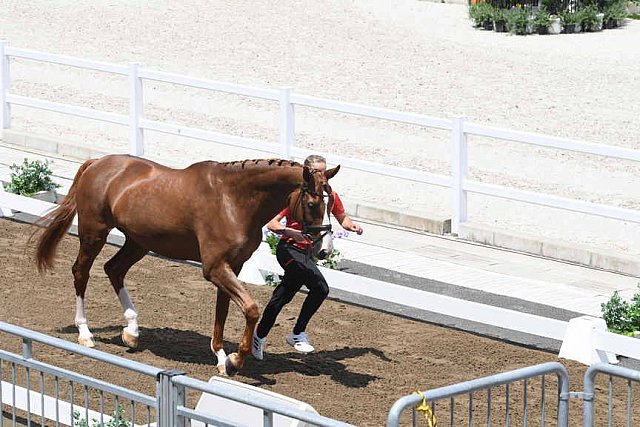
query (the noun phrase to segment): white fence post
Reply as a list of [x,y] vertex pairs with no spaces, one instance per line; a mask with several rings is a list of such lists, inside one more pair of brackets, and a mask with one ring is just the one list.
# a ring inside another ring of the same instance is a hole
[[9,58],[5,53],[5,49],[8,44],[8,42],[4,40],[0,40],[0,129],[9,129],[11,124],[10,104],[7,101],[7,96],[9,92],[10,81]]
[[281,157],[285,159],[292,159],[291,150],[293,146],[295,138],[295,120],[293,104],[290,101],[290,96],[293,89],[292,87],[284,87],[280,89],[280,96],[279,103],[280,107],[279,112],[279,128],[280,132],[279,141],[281,147],[280,152]]
[[129,109],[130,121],[129,137],[130,143],[130,154],[137,156],[141,156],[144,155],[144,139],[143,130],[139,125],[139,123],[143,113],[143,101],[142,80],[139,76],[138,71],[140,67],[140,63],[131,63],[129,72],[130,94],[130,111]]
[[462,188],[467,176],[468,163],[467,142],[466,134],[464,132],[464,127],[465,117],[461,116],[453,117],[452,140],[452,157],[451,161],[452,169],[452,216],[451,233],[457,235],[459,231],[459,225],[467,221],[467,192]]

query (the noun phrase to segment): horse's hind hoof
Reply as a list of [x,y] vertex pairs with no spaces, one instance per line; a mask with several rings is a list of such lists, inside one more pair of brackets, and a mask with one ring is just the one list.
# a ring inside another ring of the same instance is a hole
[[132,348],[137,348],[139,343],[139,337],[133,335],[129,333],[124,329],[123,329],[121,337],[123,342],[127,347]]
[[232,355],[226,359],[224,367],[225,371],[222,375],[233,376],[237,374],[239,370],[232,362]]
[[95,347],[95,344],[91,336],[86,338],[78,338],[78,343],[84,347],[93,348]]

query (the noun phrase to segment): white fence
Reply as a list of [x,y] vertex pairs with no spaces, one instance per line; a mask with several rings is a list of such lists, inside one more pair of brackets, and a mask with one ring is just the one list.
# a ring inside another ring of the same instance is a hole
[[[292,88],[264,89],[190,77],[146,69],[135,63],[125,66],[39,52],[10,47],[6,41],[0,41],[0,129],[11,129],[11,105],[18,105],[57,112],[117,124],[129,127],[130,154],[144,155],[144,131],[149,130],[214,142],[275,154],[285,158],[304,157],[312,152],[295,146],[295,105],[302,106],[444,130],[451,131],[451,175],[442,175],[385,165],[326,153],[327,161],[353,169],[443,187],[450,189],[452,204],[452,233],[457,234],[460,224],[467,221],[467,195],[474,193],[626,221],[640,223],[640,211],[599,204],[469,180],[467,176],[468,169],[467,136],[473,135],[633,161],[640,161],[640,151],[491,127],[472,123],[462,117],[443,119],[295,94]],[[272,143],[189,127],[181,126],[145,119],[143,112],[143,88],[145,79],[269,100],[279,103],[279,143]],[[10,93],[10,57],[21,58],[128,76],[130,89],[129,116],[17,95]]]

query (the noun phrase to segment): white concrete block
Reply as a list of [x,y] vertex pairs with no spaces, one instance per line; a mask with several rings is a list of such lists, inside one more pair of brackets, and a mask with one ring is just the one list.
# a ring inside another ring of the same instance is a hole
[[614,364],[618,363],[616,355],[596,349],[593,331],[607,331],[607,327],[604,319],[588,316],[582,316],[570,320],[565,335],[558,357],[577,361],[586,365],[590,365],[601,362]]

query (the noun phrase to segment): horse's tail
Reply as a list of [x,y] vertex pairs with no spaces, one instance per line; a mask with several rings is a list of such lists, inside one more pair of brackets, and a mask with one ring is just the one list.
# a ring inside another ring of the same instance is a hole
[[36,225],[44,226],[46,227],[40,236],[38,240],[36,255],[36,261],[38,269],[41,273],[52,268],[57,246],[70,227],[77,210],[76,197],[76,187],[81,176],[84,172],[95,160],[93,159],[83,163],[75,175],[74,180],[66,196],[57,208],[36,222]]

